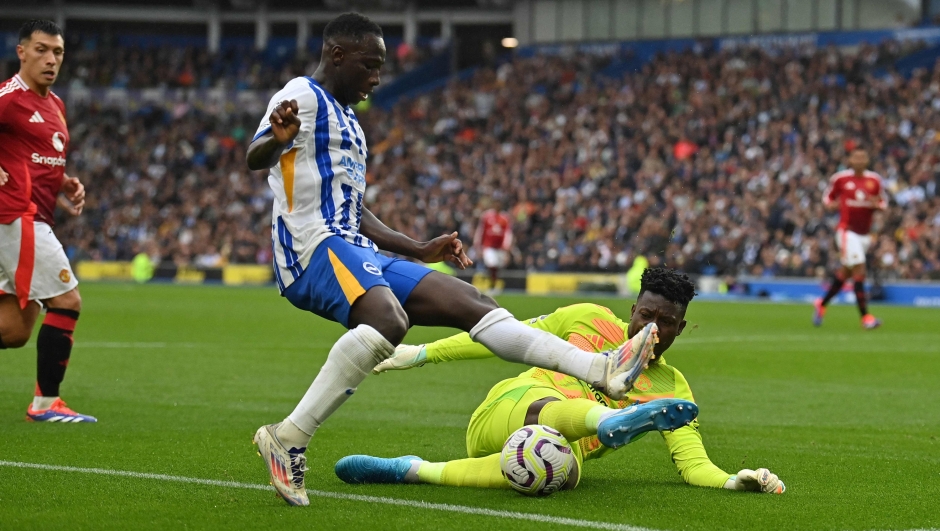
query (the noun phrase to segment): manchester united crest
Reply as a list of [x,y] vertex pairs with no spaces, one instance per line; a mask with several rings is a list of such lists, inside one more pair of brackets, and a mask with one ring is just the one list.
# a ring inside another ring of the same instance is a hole
[[67,283],[71,280],[71,276],[69,270],[67,269],[62,269],[59,274],[59,278],[63,283]]
[[652,382],[645,374],[641,374],[640,376],[634,385],[634,389],[640,392],[645,392],[649,391],[652,387]]

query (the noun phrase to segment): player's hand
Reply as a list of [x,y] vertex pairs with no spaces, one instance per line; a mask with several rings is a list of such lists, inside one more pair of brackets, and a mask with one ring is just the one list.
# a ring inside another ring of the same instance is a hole
[[9,178],[8,174],[4,171],[2,167],[0,167],[0,186],[1,186],[5,185]]
[[63,195],[59,195],[56,202],[58,206],[69,214],[73,216],[79,216],[82,212],[82,207],[76,205],[71,202]]
[[284,100],[276,107],[269,117],[272,133],[278,143],[285,145],[290,144],[299,133],[301,122],[298,116],[299,112],[298,104],[296,100]]
[[462,243],[456,231],[452,233],[443,235],[423,244],[416,258],[426,263],[432,263],[445,261],[462,270],[474,264],[467,256]]
[[725,486],[734,490],[778,494],[784,493],[786,489],[785,485],[776,474],[774,474],[765,468],[760,468],[756,470],[744,469],[738,472]]
[[66,177],[62,184],[61,191],[68,202],[57,200],[58,205],[73,215],[78,215],[82,212],[85,202],[85,188],[78,178],[72,177]]
[[379,363],[373,370],[373,374],[377,374],[391,370],[405,370],[423,366],[427,361],[426,352],[423,345],[410,345],[402,344],[397,347],[395,353],[389,358]]

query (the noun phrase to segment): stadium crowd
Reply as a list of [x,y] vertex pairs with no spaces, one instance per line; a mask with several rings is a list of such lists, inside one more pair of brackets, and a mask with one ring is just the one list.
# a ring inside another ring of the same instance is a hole
[[[370,141],[368,205],[389,226],[421,240],[456,228],[468,241],[484,208],[503,208],[512,214],[515,240],[510,267],[539,270],[625,271],[638,255],[694,273],[771,276],[818,276],[838,259],[833,236],[837,218],[820,200],[830,175],[839,169],[848,149],[860,145],[870,149],[873,170],[885,177],[890,207],[876,218],[873,261],[882,278],[940,278],[940,66],[915,72],[909,80],[892,71],[895,60],[906,52],[896,42],[845,53],[832,49],[714,51],[698,49],[659,57],[639,70],[614,79],[596,75],[612,59],[577,55],[518,58],[384,111],[377,108],[358,114]],[[84,216],[63,220],[57,230],[71,258],[128,259],[139,250],[176,264],[270,263],[270,196],[264,175],[246,170],[243,151],[261,116],[231,108],[215,113],[187,105],[130,110],[87,106],[70,108],[72,139],[68,172],[82,176],[90,193]]]
[[[67,60],[63,64],[57,86],[129,88],[134,89],[160,87],[175,88],[278,89],[291,79],[312,71],[316,68],[317,54],[298,55],[291,46],[273,47],[265,52],[256,51],[251,44],[231,45],[214,54],[208,52],[207,47],[162,45],[156,46],[122,45],[118,40],[99,37],[91,38],[79,34],[69,37]],[[419,65],[423,60],[440,50],[442,43],[431,42],[413,46],[398,41],[389,44],[390,48],[382,73],[387,82]]]

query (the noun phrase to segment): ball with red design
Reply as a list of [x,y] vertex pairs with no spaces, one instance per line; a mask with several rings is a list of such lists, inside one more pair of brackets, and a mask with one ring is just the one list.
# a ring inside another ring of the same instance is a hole
[[560,489],[567,481],[575,466],[575,458],[570,445],[562,434],[550,427],[541,425],[529,425],[521,428],[512,434],[503,446],[500,462],[502,473],[514,490],[529,496],[547,496]]

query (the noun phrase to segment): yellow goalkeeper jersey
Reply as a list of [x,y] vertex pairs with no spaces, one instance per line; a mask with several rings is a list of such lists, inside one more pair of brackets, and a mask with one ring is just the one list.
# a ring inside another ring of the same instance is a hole
[[[694,398],[685,377],[660,356],[642,373],[625,400],[615,401],[586,382],[565,374],[539,368],[533,368],[521,374],[520,378],[541,380],[571,399],[587,399],[612,408],[623,408],[637,401],[642,403],[661,398],[678,398],[694,402]],[[583,350],[597,353],[617,347],[627,340],[628,323],[617,318],[610,309],[596,304],[581,303],[561,308],[550,314],[524,321],[528,325],[545,331],[563,339]],[[731,475],[712,464],[705,451],[696,420],[689,426],[662,434],[680,474],[688,484],[721,488]],[[426,345],[427,361],[434,363],[464,359],[486,358],[494,356],[486,347],[471,340],[468,334],[463,333]],[[615,450],[602,445],[595,435],[578,441],[585,460],[599,458]]]

